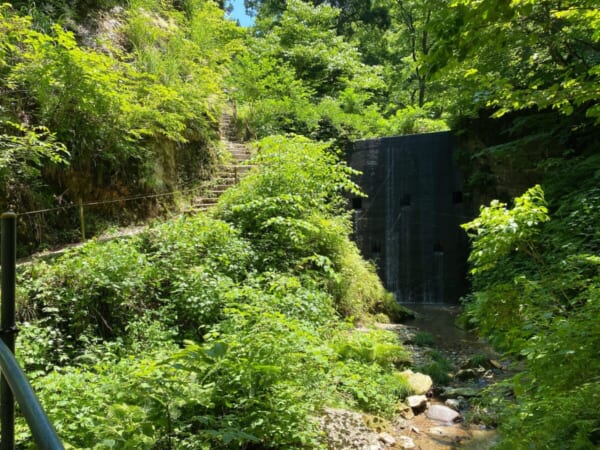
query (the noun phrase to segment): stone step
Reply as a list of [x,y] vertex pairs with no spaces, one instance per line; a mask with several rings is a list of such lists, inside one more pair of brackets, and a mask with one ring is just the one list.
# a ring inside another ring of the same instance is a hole
[[228,153],[229,153],[233,156],[240,156],[245,158],[246,159],[251,157],[252,155],[250,152],[243,149],[228,149]]
[[[212,200],[216,202],[218,199],[227,189],[209,189],[205,191],[204,191],[202,199],[208,199]],[[206,203],[205,200],[204,203]]]
[[236,150],[228,152],[235,158],[242,158],[245,160],[249,159],[252,155],[250,153],[239,150]]
[[231,155],[233,156],[233,160],[229,163],[231,164],[236,165],[241,165],[245,163],[250,160],[250,156],[235,155]]
[[247,151],[249,151],[247,145],[243,143],[234,141],[230,141],[226,140],[223,142],[226,147],[230,148],[243,149]]
[[235,185],[235,180],[231,183],[218,184],[211,187],[211,190],[218,191],[223,191]]
[[216,204],[218,199],[217,198],[199,197],[195,197],[193,201],[193,205],[196,206],[211,206]]
[[227,148],[227,150],[229,153],[236,154],[251,155],[250,151],[244,148]]
[[217,196],[217,197],[224,193],[230,186],[225,187],[227,188],[211,188],[206,191],[206,193],[210,195],[211,197],[213,196]]
[[227,177],[228,178],[233,178],[234,184],[236,183],[242,178],[249,174],[249,170],[236,170],[232,169],[230,170],[226,170],[217,174],[218,177],[223,178]]
[[233,180],[232,184],[236,184],[250,172],[246,171],[240,171],[238,172],[232,171],[228,172],[227,172],[220,174],[223,177],[229,177],[233,178]]
[[222,174],[223,176],[232,177],[226,179],[228,180],[222,183],[221,182],[221,180],[218,180],[220,184],[226,184],[230,186],[234,186],[235,185],[239,182],[241,178],[243,178],[245,174],[243,173],[239,173],[237,177],[233,174],[232,173],[228,173],[226,174]]
[[[217,173],[217,175],[215,179],[217,183],[222,184],[230,185],[230,186],[235,184],[238,180],[234,177],[229,176],[232,174],[223,174]],[[219,176],[222,175],[224,176]]]
[[210,206],[197,206],[188,208],[182,211],[183,215],[194,215],[199,213],[206,212],[211,209],[212,205]]
[[251,172],[250,171],[249,169],[236,168],[232,168],[230,169],[223,169],[222,176],[229,177],[233,177],[234,179],[238,179],[247,175]]
[[226,135],[234,137],[236,137],[237,129],[237,127],[232,123],[233,124],[228,124],[220,126],[220,133]]
[[225,191],[238,183],[242,177],[256,166],[243,163],[252,157],[252,153],[246,144],[238,141],[237,130],[234,116],[229,113],[224,113],[221,118],[219,133],[223,144],[225,148],[231,156],[231,161],[218,167],[212,182],[213,184],[205,189],[201,196],[194,198],[192,202],[192,208],[188,211],[191,213],[205,210],[213,206],[217,203],[218,199]]
[[230,172],[235,170],[247,172],[256,167],[258,167],[256,165],[246,164],[228,164],[221,166],[221,169]]

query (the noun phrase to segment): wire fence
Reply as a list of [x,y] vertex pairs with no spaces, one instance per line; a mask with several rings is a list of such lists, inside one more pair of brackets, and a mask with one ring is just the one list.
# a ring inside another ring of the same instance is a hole
[[[191,186],[181,185],[176,189],[168,192],[164,192],[149,194],[136,195],[112,199],[86,202],[80,199],[79,202],[70,202],[54,207],[46,208],[14,213],[18,217],[28,217],[32,218],[54,212],[59,213],[65,213],[68,211],[73,211],[77,217],[79,228],[79,236],[75,243],[71,242],[70,244],[65,243],[61,244],[57,243],[60,247],[59,252],[73,245],[78,245],[84,243],[90,237],[86,229],[87,227],[85,209],[106,205],[160,198],[179,195],[192,195],[192,199],[194,193],[200,193],[210,188],[210,186],[204,183]],[[19,264],[28,263],[31,255],[20,259]],[[39,240],[43,232],[39,226],[36,230],[36,237],[39,232],[40,234]],[[107,239],[119,237],[122,233],[116,233]],[[55,253],[55,251],[50,251],[49,254]],[[96,234],[97,231],[91,234]]]
[[19,216],[26,216],[51,212],[68,210],[69,209],[85,207],[106,205],[131,201],[172,196],[179,194],[186,194],[205,189],[205,186],[198,186],[185,189],[180,189],[168,192],[151,194],[139,195],[101,201],[84,202],[76,203],[71,203],[55,207],[16,213]]

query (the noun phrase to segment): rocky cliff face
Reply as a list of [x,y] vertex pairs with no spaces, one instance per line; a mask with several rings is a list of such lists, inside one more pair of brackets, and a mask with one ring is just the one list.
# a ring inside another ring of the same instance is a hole
[[575,158],[593,153],[598,134],[598,127],[594,126],[590,119],[576,113],[570,116],[561,115],[555,111],[524,111],[499,118],[493,119],[490,111],[481,111],[478,117],[463,119],[454,126],[457,142],[456,158],[465,180],[466,201],[476,213],[480,205],[487,204],[493,199],[509,202],[535,184],[542,183],[560,168],[568,164]]

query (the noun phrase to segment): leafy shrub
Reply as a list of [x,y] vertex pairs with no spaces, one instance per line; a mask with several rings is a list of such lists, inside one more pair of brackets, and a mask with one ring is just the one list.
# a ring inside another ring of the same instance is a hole
[[490,366],[490,356],[484,353],[477,353],[475,354],[470,356],[468,362],[468,366],[471,367],[480,367],[480,366],[485,368]]
[[239,116],[249,136],[261,138],[271,135],[290,133],[302,134],[323,141],[337,139],[340,144],[354,138],[372,135],[382,117],[375,102],[376,94],[384,90],[380,67],[363,64],[358,49],[335,33],[335,21],[341,10],[324,4],[315,7],[304,2],[295,0],[288,2],[277,19],[273,16],[263,16],[256,23],[257,34],[248,40],[248,52],[239,56],[233,68],[231,84],[235,87],[231,95],[240,105]]
[[498,448],[503,449],[510,449],[520,446],[525,438],[530,443],[533,439],[540,448],[560,448],[565,442],[569,442],[569,448],[578,449],[592,449],[597,448],[600,441],[598,434],[598,419],[597,408],[589,401],[597,401],[600,397],[600,382],[593,380],[580,383],[568,390],[549,391],[531,396],[527,395],[519,398],[524,402],[517,408],[505,401],[500,414],[501,428],[503,438]]
[[296,276],[274,272],[264,272],[247,280],[245,284],[237,289],[232,290],[228,296],[230,303],[241,303],[275,311],[290,319],[303,322],[317,330],[332,325],[336,319],[333,304],[333,298],[313,279],[309,276],[304,275]]
[[227,310],[228,317],[216,327],[213,336],[208,343],[210,350],[204,352],[196,345],[190,344],[173,359],[179,365],[198,374],[198,378],[215,388],[210,399],[213,410],[219,414],[218,427],[230,427],[242,431],[246,436],[233,437],[227,442],[222,440],[225,434],[212,441],[217,448],[237,448],[252,440],[248,436],[253,436],[269,447],[300,448],[316,443],[316,425],[308,419],[320,401],[318,392],[322,392],[325,381],[321,375],[327,357],[315,332],[299,322],[257,307],[240,305],[235,309],[231,308]]
[[355,184],[351,182],[350,175],[354,172],[338,160],[324,144],[315,143],[301,137],[287,138],[276,136],[259,142],[257,161],[261,170],[246,177],[238,187],[230,190],[221,198],[217,215],[236,226],[262,256],[258,269],[262,271],[287,269],[302,270],[324,280],[335,297],[335,308],[344,315],[357,317],[387,309],[393,311],[389,295],[385,292],[373,268],[361,260],[357,247],[347,239],[350,232],[348,218],[337,215],[342,211],[344,200],[340,194],[344,190],[360,194]]
[[136,355],[160,353],[163,349],[168,348],[177,340],[177,328],[172,326],[165,318],[162,309],[145,311],[143,315],[134,317],[127,325],[125,329],[126,334],[118,344],[124,346],[123,351],[127,354],[131,354]]
[[52,266],[38,266],[32,270],[32,276],[40,275],[42,278],[36,281],[30,293],[32,305],[41,314],[51,312],[57,326],[70,336],[75,337],[88,332],[101,336],[110,337],[122,335],[126,325],[132,316],[141,315],[144,310],[153,306],[157,301],[156,294],[155,274],[146,257],[136,249],[135,243],[125,240],[105,243],[91,241],[74,251],[68,252]]
[[[276,202],[271,212],[273,218],[279,209],[295,218],[302,213],[306,215],[318,213],[340,213],[346,201],[340,196],[344,192],[351,192],[361,196],[358,186],[349,179],[356,172],[347,166],[325,143],[314,142],[299,136],[272,136],[257,142],[257,155],[252,162],[260,166],[260,170],[244,178],[239,186],[226,192],[220,202],[219,215],[232,220],[237,217],[234,206],[242,207],[251,200]],[[239,226],[244,231],[255,231],[254,223],[250,222],[247,226],[240,221]],[[251,220],[251,217],[245,217],[240,214],[239,219]]]
[[[243,134],[245,138],[256,137],[261,138],[287,132],[292,132],[308,134],[317,127],[318,118],[310,101],[312,91],[296,78],[293,69],[286,63],[252,50],[248,50],[237,55],[234,61],[230,82],[235,87],[231,94],[233,98],[239,105],[237,109],[238,121]],[[254,42],[250,41],[250,47]]]
[[499,258],[517,249],[526,253],[534,252],[534,239],[539,233],[539,225],[549,220],[548,213],[543,191],[539,185],[529,189],[524,195],[515,199],[515,206],[508,212],[506,204],[493,200],[489,207],[481,207],[479,217],[463,226],[473,240],[473,250],[470,255],[469,260],[472,265],[471,273],[475,274],[494,268]]
[[[78,448],[154,448],[170,441],[181,423],[177,421],[182,405],[200,401],[204,396],[203,388],[197,385],[193,374],[158,364],[159,356],[154,354],[149,359],[129,357],[118,360],[110,353],[101,353],[96,361],[89,360],[87,367],[69,367],[55,371],[35,381],[35,387],[49,416],[65,444]],[[29,433],[21,424],[16,435],[22,440],[29,438]]]
[[600,262],[596,254],[598,250],[597,227],[599,198],[594,187],[585,179],[581,189],[554,199],[565,201],[550,222],[547,212],[541,187],[534,188],[515,201],[515,207],[509,210],[497,204],[488,209],[482,209],[482,215],[475,221],[477,233],[470,236],[475,240],[472,258],[475,292],[467,305],[468,318],[496,344],[523,360],[523,371],[509,380],[517,401],[494,397],[503,409],[499,411],[500,427],[503,437],[500,448],[516,448],[533,441],[541,448],[567,447],[572,448],[594,448],[598,443],[597,431],[600,423],[585,401],[598,396],[600,381],[597,376],[599,368],[595,352],[599,344],[593,318],[598,314],[598,287]]
[[399,401],[412,393],[410,387],[402,376],[397,373],[385,371],[379,364],[366,364],[350,359],[346,361],[341,361],[334,367],[330,377],[336,388],[341,394],[345,394],[345,399],[347,406],[356,407],[370,413],[377,414],[390,418],[397,410]]
[[67,337],[47,319],[34,322],[21,322],[19,325],[19,335],[16,341],[15,355],[21,366],[30,380],[46,374],[57,368],[66,364],[70,361],[71,345],[70,339]]
[[[372,311],[385,293],[372,267],[361,261],[356,247],[350,244],[347,217],[342,215],[341,188],[356,189],[348,178],[352,172],[322,145],[298,138],[287,140],[274,138],[265,142],[264,167],[223,197],[217,213],[228,222],[203,215],[181,218],[153,226],[133,239],[104,243],[92,242],[48,264],[35,264],[23,274],[29,285],[20,291],[21,315],[42,318],[54,327],[72,366],[40,365],[36,387],[65,441],[75,447],[124,448],[321,448],[317,417],[324,404],[343,404],[378,414],[393,415],[400,397],[409,393],[405,380],[394,369],[409,359],[394,333],[381,330],[351,333],[351,326],[340,322],[338,305],[351,304],[358,315]],[[27,355],[46,356],[50,349],[28,341]],[[341,283],[357,287],[358,293],[350,300]],[[70,416],[79,419],[75,425],[68,422]],[[54,336],[51,328],[45,336]]]
[[334,261],[339,269],[339,277],[332,282],[333,291],[336,297],[336,308],[343,315],[349,317],[362,317],[369,313],[374,314],[380,312],[386,313],[393,319],[398,318],[397,309],[393,306],[397,304],[393,296],[386,291],[381,282],[373,265],[363,260],[355,243],[346,241],[337,246],[338,252]]
[[387,126],[388,130],[386,134],[391,135],[396,135],[415,134],[442,131],[448,130],[448,125],[444,120],[433,118],[431,113],[428,109],[427,104],[423,107],[418,107],[410,106],[396,111],[395,115],[388,119]]
[[[101,201],[174,190],[197,183],[199,177],[208,175],[217,159],[218,119],[224,105],[223,79],[232,56],[242,48],[242,29],[224,17],[224,12],[214,2],[190,1],[182,3],[151,1],[84,3],[91,13],[82,24],[72,22],[83,3],[56,1],[39,5],[32,2],[17,2],[23,12],[12,9],[9,4],[0,5],[0,88],[3,93],[0,103],[0,188],[9,205],[23,211],[68,206],[82,199],[94,203],[97,214],[87,214],[88,232],[99,221],[119,217],[123,211],[113,203]],[[22,225],[30,227],[26,242],[32,246],[40,244],[42,232],[51,232],[54,239],[64,239],[64,229],[78,226],[68,213],[57,211],[49,217],[31,216]],[[130,214],[145,215],[158,202],[155,198],[129,204]],[[96,10],[118,4],[125,5],[109,12]],[[36,15],[36,20],[23,15],[25,11]],[[77,36],[67,29],[76,29]]]
[[223,308],[227,305],[226,300],[228,293],[235,285],[229,277],[215,273],[203,266],[197,266],[178,273],[173,279],[170,299],[161,310],[163,319],[178,327],[183,335],[191,339],[201,340],[203,335],[216,323],[223,319]]
[[205,215],[200,214],[189,217],[184,217],[151,227],[139,236],[139,247],[142,252],[148,255],[152,262],[168,280],[174,275],[173,268],[179,271],[198,266],[204,266],[209,270],[229,276],[237,281],[244,278],[254,265],[256,256],[249,242],[239,236],[239,232],[227,223],[212,219]]

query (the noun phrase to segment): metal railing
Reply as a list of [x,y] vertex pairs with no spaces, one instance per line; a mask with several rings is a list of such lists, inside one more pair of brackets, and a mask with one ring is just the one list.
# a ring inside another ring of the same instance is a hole
[[0,320],[0,450],[14,450],[15,446],[14,425],[14,401],[16,400],[28,424],[37,447],[42,450],[65,450],[61,442],[26,377],[14,357],[14,353],[17,330],[15,322],[16,251],[16,213],[5,213],[0,216],[1,226],[1,295]]

